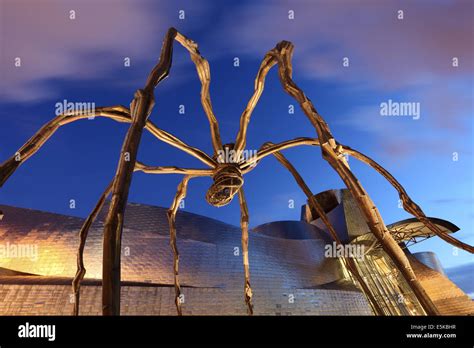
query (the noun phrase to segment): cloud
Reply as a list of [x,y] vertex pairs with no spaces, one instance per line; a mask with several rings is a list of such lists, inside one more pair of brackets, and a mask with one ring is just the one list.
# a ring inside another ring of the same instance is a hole
[[[345,81],[376,77],[380,87],[392,89],[430,81],[432,75],[459,76],[473,71],[472,15],[473,5],[470,1],[440,2],[435,6],[428,2],[373,1],[369,0],[357,2],[347,0],[330,2],[306,1],[267,1],[254,6],[239,7],[217,24],[220,30],[216,30],[213,40],[224,43],[226,49],[256,57],[263,57],[264,50],[273,48],[277,42],[283,39],[292,41],[295,45],[295,62],[299,62],[295,69],[303,67],[305,73],[311,77],[337,79]],[[351,61],[351,70],[343,69],[342,64],[342,57],[349,57]],[[459,58],[461,69],[453,69],[451,63],[454,56]],[[396,12],[401,8],[404,12],[404,20],[398,20]],[[295,11],[295,20],[288,19],[288,10]]]
[[[427,147],[433,153],[450,143],[448,134],[467,136],[473,132],[470,124],[473,108],[472,102],[474,63],[474,43],[472,39],[474,28],[472,17],[474,3],[467,1],[438,1],[435,6],[428,2],[366,0],[361,2],[347,1],[321,1],[267,1],[254,6],[240,7],[221,19],[211,39],[221,43],[218,51],[258,58],[263,58],[264,53],[283,39],[291,41],[295,44],[293,64],[295,82],[305,80],[320,80],[330,82],[350,93],[355,92],[371,95],[351,110],[351,119],[345,119],[346,125],[353,126],[374,136],[379,135],[380,145],[379,149],[389,155],[408,156],[415,146]],[[406,120],[389,120],[380,118],[377,108],[380,102],[397,98],[404,102],[420,102],[422,110],[422,120],[417,124],[413,123],[407,124]],[[349,58],[350,66],[345,69],[342,65],[343,56]],[[404,20],[398,20],[397,14],[400,9],[404,11]],[[294,11],[295,20],[288,20],[288,10]],[[453,57],[457,57],[460,66],[452,67]],[[386,134],[396,135],[396,139],[392,141],[387,138]],[[328,116],[329,125],[334,124],[335,120]],[[368,115],[362,112],[365,107],[371,111]],[[381,101],[380,95],[386,96]]]
[[[361,138],[369,137],[375,141],[363,143],[372,147],[371,151],[378,152],[382,158],[391,159],[397,162],[417,156],[423,155],[451,157],[453,151],[467,155],[471,155],[473,150],[463,145],[464,138],[468,139],[471,135],[468,128],[462,125],[469,120],[470,106],[461,104],[452,105],[451,109],[447,110],[449,104],[446,99],[441,95],[431,101],[427,99],[432,95],[429,89],[419,92],[424,99],[415,98],[410,100],[421,100],[421,108],[420,119],[416,120],[410,117],[389,117],[380,115],[380,102],[386,102],[386,99],[378,97],[370,104],[355,107],[330,122],[331,125],[350,132],[357,132]],[[448,136],[453,132],[457,132],[458,136]],[[435,110],[438,104],[440,108]]]
[[[231,55],[248,56],[258,60],[281,39],[291,40],[295,45],[294,64],[295,80],[324,80],[347,89],[347,93],[362,92],[374,96],[353,106],[349,117],[343,118],[345,124],[379,138],[381,151],[394,156],[408,156],[413,146],[422,146],[436,151],[451,141],[446,133],[467,136],[471,133],[472,102],[474,62],[472,10],[474,5],[469,1],[439,2],[434,6],[427,2],[410,2],[365,0],[361,3],[352,1],[293,1],[266,1],[256,4],[218,6],[208,1],[189,1],[171,5],[167,2],[131,1],[101,1],[96,3],[80,1],[22,1],[4,0],[2,7],[2,71],[0,99],[16,101],[34,101],[58,95],[53,81],[68,79],[93,81],[104,77],[121,76],[123,57],[128,56],[137,64],[145,62],[150,66],[156,61],[163,35],[169,26],[178,24],[179,30],[189,35],[207,49],[203,53],[212,60]],[[422,118],[418,123],[380,118],[376,109],[382,100],[401,98],[405,101],[421,102]],[[188,14],[187,20],[177,24],[177,8],[185,8]],[[187,55],[178,54],[173,64],[185,62],[192,68]],[[14,57],[22,57],[22,69],[13,67]],[[350,68],[342,67],[342,57],[350,57]],[[67,17],[71,8],[77,12],[73,22]],[[456,68],[451,65],[453,56],[458,57],[460,66]],[[404,20],[397,20],[398,9],[404,10]],[[173,76],[172,81],[185,81],[187,76]],[[288,20],[288,10],[294,10],[295,20]],[[386,139],[387,132],[397,135],[395,140]],[[330,126],[338,121],[329,115]],[[116,84],[128,83],[119,78]]]
[[[54,96],[58,93],[52,82],[65,79],[90,81],[111,75],[115,71],[119,71],[114,76],[121,75],[124,57],[130,57],[133,65],[155,60],[159,54],[163,37],[167,29],[177,21],[177,10],[166,1],[133,1],[129,0],[117,1],[108,0],[96,1],[81,1],[77,0],[63,1],[51,0],[33,1],[2,0],[0,15],[2,26],[1,40],[2,46],[0,59],[2,67],[0,98],[4,100],[17,101],[35,101]],[[206,11],[206,7],[192,2],[186,2],[186,8],[197,16],[202,11]],[[16,57],[21,58],[21,68],[14,67]],[[181,26],[188,29],[192,27],[192,22],[188,21]],[[70,19],[70,10],[75,11],[75,20]]]

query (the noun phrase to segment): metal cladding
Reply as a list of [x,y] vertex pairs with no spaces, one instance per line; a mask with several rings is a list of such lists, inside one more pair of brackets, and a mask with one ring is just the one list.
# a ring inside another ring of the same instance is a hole
[[[388,256],[376,245],[377,240],[363,223],[363,217],[348,190],[330,190],[316,196],[325,215],[337,229],[338,238],[345,241],[341,247],[368,246],[362,259],[354,258],[356,267],[367,287],[363,293],[350,276],[342,257],[326,253],[337,246],[327,229],[307,206],[303,207],[301,221],[279,221],[263,224],[249,231],[249,261],[252,277],[252,312],[258,315],[371,315],[375,311],[367,296],[367,292],[378,300],[378,309],[385,315],[424,315],[423,309]],[[70,315],[74,304],[71,281],[76,271],[77,246],[79,242],[77,234],[85,220],[79,218],[8,206],[0,205],[5,217],[0,226],[0,315]],[[241,291],[244,274],[240,228],[209,218],[180,210],[176,220],[177,244],[180,251],[180,309],[184,315],[243,315],[248,313],[248,304],[242,301]],[[168,210],[160,207],[129,203],[126,208],[122,249],[121,315],[175,315],[174,256],[169,247]],[[105,202],[90,230],[84,251],[85,278],[82,283],[79,315],[100,315],[102,311],[101,290],[102,280],[102,233],[109,202]],[[473,302],[444,275],[427,267],[405,249],[407,257],[421,283],[442,315],[474,314]],[[414,231],[415,222],[405,220],[392,225],[400,236]],[[453,225],[441,219],[432,219],[440,228]],[[416,238],[424,238],[420,229],[416,228]]]
[[[363,294],[343,277],[338,259],[324,257],[324,251],[329,239],[321,230],[303,221],[284,221],[262,225],[249,232],[249,256],[252,274],[254,314],[279,315],[299,314],[354,315],[371,315],[371,310]],[[71,294],[70,282],[76,271],[77,233],[84,221],[79,218],[7,206],[0,206],[5,213],[0,229],[0,245],[37,246],[37,254],[30,257],[18,257],[0,258],[0,268],[11,270],[9,275],[0,276],[0,314],[70,314],[72,304],[68,301]],[[246,314],[241,295],[243,273],[241,249],[241,232],[239,228],[216,220],[180,210],[176,221],[178,246],[180,251],[180,282],[185,299],[182,306],[183,314],[225,315]],[[122,314],[176,314],[173,302],[173,255],[169,247],[167,209],[137,204],[127,204],[122,247]],[[100,283],[102,268],[102,226],[107,209],[107,203],[91,228],[84,252],[86,273],[82,289],[80,314],[101,314]],[[18,294],[25,293],[33,297],[26,300],[45,304],[54,302],[45,291],[46,286],[58,297],[58,305],[26,307],[19,302]],[[39,275],[30,277],[15,272]]]
[[441,263],[435,253],[431,252],[419,252],[415,253],[411,253],[416,259],[432,269],[444,275],[445,275],[445,272],[441,264]]

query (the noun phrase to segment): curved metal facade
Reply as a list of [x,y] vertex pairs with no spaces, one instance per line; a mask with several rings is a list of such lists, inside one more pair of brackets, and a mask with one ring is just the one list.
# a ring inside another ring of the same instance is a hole
[[438,258],[435,253],[431,252],[418,252],[412,254],[416,259],[432,269],[444,275],[445,273],[443,268]]
[[[354,285],[351,276],[341,264],[339,257],[325,251],[336,249],[325,227],[314,213],[303,207],[301,221],[277,221],[258,226],[249,232],[250,280],[253,292],[254,313],[262,315],[372,315],[371,309],[364,294]],[[0,224],[0,315],[45,314],[71,314],[73,308],[71,281],[76,272],[76,256],[79,239],[77,234],[83,222],[80,218],[0,205],[5,215]],[[180,256],[180,281],[184,296],[183,315],[246,315],[240,228],[213,219],[179,210],[176,223]],[[122,314],[175,315],[174,294],[173,257],[169,242],[168,209],[138,204],[127,204],[122,244]],[[362,258],[357,257],[356,264],[369,290],[386,315],[420,315],[424,313],[413,294],[389,257],[378,246],[348,190],[330,190],[316,196],[345,246],[361,246]],[[406,250],[406,254],[420,282],[441,313],[448,315],[473,314],[474,310],[473,302],[444,275],[427,267]],[[81,315],[101,315],[102,238],[104,215],[108,209],[107,204],[90,230],[85,250],[84,259],[87,272],[83,283],[81,299]],[[423,231],[416,221],[406,220],[388,226],[396,226],[401,242],[423,235]],[[429,267],[437,268],[432,254],[423,253],[422,262],[429,256]],[[447,225],[443,220],[435,219]]]
[[[263,225],[250,232],[249,243],[249,258],[255,310],[255,314],[345,314],[371,315],[371,311],[362,293],[343,280],[338,260],[324,257],[324,248],[327,243],[327,236],[316,227],[302,221],[286,221]],[[187,298],[183,308],[183,314],[245,314],[243,295],[244,278],[241,251],[241,232],[239,228],[208,218],[180,210],[177,218],[178,246],[180,253],[180,280]],[[128,204],[126,212],[122,248],[122,281],[136,283],[124,286],[128,293],[142,294],[136,299],[122,293],[123,314],[174,314],[173,295],[172,253],[169,246],[168,225],[165,208],[133,204]],[[71,291],[63,280],[72,278],[76,271],[76,251],[82,219],[7,206],[0,206],[5,215],[0,228],[0,244],[21,245],[37,245],[36,259],[20,257],[0,258],[0,268],[43,276],[43,285],[38,285],[39,278],[32,282],[31,277],[17,277],[16,285],[28,288],[30,293],[42,290],[41,286],[55,286],[61,297],[68,298]],[[81,300],[83,314],[100,314],[100,284],[87,284],[87,279],[101,279],[103,213],[90,231],[85,251],[86,282],[83,288],[85,293],[92,293],[96,296]],[[0,289],[12,291],[15,277],[4,277]],[[0,306],[0,313],[12,313]],[[158,303],[154,296],[167,301]]]

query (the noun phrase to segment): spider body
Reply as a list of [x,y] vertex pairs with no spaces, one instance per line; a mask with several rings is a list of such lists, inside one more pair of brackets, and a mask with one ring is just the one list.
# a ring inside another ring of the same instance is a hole
[[216,174],[213,177],[213,183],[206,193],[206,199],[208,203],[216,207],[221,207],[229,204],[242,187],[244,182],[242,173],[238,165],[239,164],[232,163],[228,164],[219,164]]
[[[266,54],[255,78],[254,92],[240,118],[240,128],[234,143],[222,145],[217,120],[213,112],[209,93],[210,77],[209,64],[201,55],[195,43],[171,27],[164,40],[159,61],[151,72],[143,89],[138,89],[129,108],[120,105],[109,107],[96,108],[93,115],[84,115],[73,112],[59,115],[45,125],[21,148],[0,166],[0,187],[4,184],[17,168],[40,149],[60,126],[92,116],[109,118],[119,122],[131,123],[122,146],[121,154],[115,175],[81,228],[77,272],[73,282],[74,302],[74,314],[79,315],[80,283],[85,274],[83,253],[89,229],[102,208],[107,197],[112,194],[112,199],[104,226],[102,298],[103,315],[120,315],[120,286],[121,238],[124,214],[133,172],[138,171],[156,174],[184,174],[168,213],[170,242],[174,257],[175,305],[181,315],[181,289],[179,281],[179,255],[177,243],[175,218],[181,201],[186,195],[189,180],[196,177],[211,177],[213,182],[206,194],[207,202],[216,207],[227,206],[237,194],[239,201],[241,216],[243,269],[245,278],[244,295],[249,314],[253,313],[248,250],[248,236],[249,215],[243,188],[243,175],[256,167],[265,156],[273,155],[288,170],[307,197],[309,206],[318,214],[337,244],[341,244],[337,233],[311,191],[297,171],[283,155],[282,150],[298,146],[320,146],[322,158],[334,169],[354,197],[371,231],[398,268],[427,314],[437,314],[437,310],[419,283],[403,251],[388,231],[378,210],[350,168],[343,154],[350,155],[370,166],[387,179],[397,191],[403,203],[403,208],[421,221],[436,235],[455,246],[473,253],[474,248],[443,232],[429,220],[419,206],[412,201],[398,181],[386,170],[366,155],[337,142],[332,135],[327,124],[292,78],[292,62],[293,45],[287,41],[282,41]],[[154,104],[154,89],[170,72],[174,39],[188,50],[195,65],[201,84],[201,103],[209,121],[214,153],[213,158],[197,148],[188,145],[173,135],[159,128],[148,119]],[[242,156],[245,147],[247,130],[251,115],[263,91],[265,78],[270,69],[277,64],[281,84],[285,91],[297,101],[317,133],[318,138],[298,138],[275,144],[267,142],[250,159]],[[136,159],[143,129],[147,130],[158,139],[198,159],[209,167],[204,169],[146,166]],[[376,314],[383,315],[383,311],[355,265],[350,257],[342,260],[366,296]]]
[[212,158],[216,161],[215,173],[212,177],[213,183],[206,193],[206,201],[211,205],[217,207],[221,207],[229,204],[242,187],[244,182],[242,172],[239,164],[240,156],[234,150],[234,143],[224,144],[222,150],[217,151],[219,152]]

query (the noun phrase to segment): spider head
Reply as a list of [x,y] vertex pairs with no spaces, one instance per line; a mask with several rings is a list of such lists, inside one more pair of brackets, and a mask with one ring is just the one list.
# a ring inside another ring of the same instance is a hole
[[243,184],[243,180],[241,172],[235,164],[222,165],[222,166],[213,177],[213,183],[206,193],[206,199],[208,203],[216,207],[220,207],[229,204],[240,189]]

